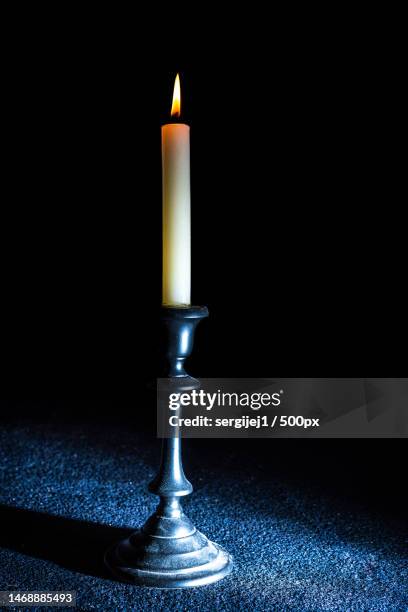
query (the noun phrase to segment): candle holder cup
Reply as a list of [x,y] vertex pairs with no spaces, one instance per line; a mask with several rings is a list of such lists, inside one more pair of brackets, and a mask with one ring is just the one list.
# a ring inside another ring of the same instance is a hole
[[[192,587],[209,584],[218,581],[232,570],[232,561],[230,555],[220,546],[210,541],[206,536],[199,532],[184,513],[179,500],[192,492],[193,487],[184,474],[181,456],[181,439],[179,431],[175,431],[174,437],[163,439],[161,463],[158,473],[149,486],[149,490],[161,498],[156,510],[140,530],[108,550],[105,556],[105,562],[114,575],[123,580],[145,586],[164,588],[175,588]],[[192,352],[195,329],[199,322],[208,315],[207,307],[163,307],[161,319],[163,325],[166,362],[166,374],[169,392],[183,392],[199,387],[199,382],[184,371],[184,361]]]

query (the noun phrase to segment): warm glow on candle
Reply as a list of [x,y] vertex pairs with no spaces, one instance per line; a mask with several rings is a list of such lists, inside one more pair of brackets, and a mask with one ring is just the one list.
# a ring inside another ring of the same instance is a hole
[[[190,129],[188,125],[174,119],[167,124],[162,126],[162,159],[163,193],[163,295],[162,300],[164,305],[180,307],[189,305],[191,301],[191,274],[190,187]],[[180,117],[180,81],[178,73],[175,80],[171,114],[172,118]]]
[[172,104],[171,111],[171,116],[174,117],[180,117],[181,107],[181,102],[180,81],[179,74],[177,74],[175,80],[174,87]]

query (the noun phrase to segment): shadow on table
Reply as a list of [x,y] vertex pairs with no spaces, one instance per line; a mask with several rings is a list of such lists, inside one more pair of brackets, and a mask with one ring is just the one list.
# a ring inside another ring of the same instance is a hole
[[116,541],[130,534],[130,530],[107,526],[86,522],[0,505],[0,523],[3,528],[0,537],[0,547],[16,551],[28,556],[47,560],[57,564],[67,569],[98,577],[107,578],[111,577],[104,565],[104,553],[109,546]]

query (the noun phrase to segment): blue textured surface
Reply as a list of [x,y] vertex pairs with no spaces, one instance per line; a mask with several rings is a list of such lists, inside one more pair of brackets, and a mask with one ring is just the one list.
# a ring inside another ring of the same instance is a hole
[[408,607],[406,541],[402,525],[372,513],[365,507],[323,491],[318,487],[272,477],[264,465],[246,464],[231,452],[225,454],[219,445],[204,458],[196,449],[190,454],[188,471],[196,491],[184,503],[186,512],[202,532],[224,546],[234,556],[235,568],[231,575],[215,585],[188,590],[166,591],[142,588],[119,583],[106,576],[101,559],[104,548],[123,534],[123,528],[138,527],[155,507],[156,499],[146,492],[146,485],[155,472],[158,460],[158,442],[141,434],[115,427],[20,425],[3,429],[0,438],[0,497],[3,547],[0,552],[0,588],[77,590],[80,610],[260,610],[312,612],[333,611],[406,611]]

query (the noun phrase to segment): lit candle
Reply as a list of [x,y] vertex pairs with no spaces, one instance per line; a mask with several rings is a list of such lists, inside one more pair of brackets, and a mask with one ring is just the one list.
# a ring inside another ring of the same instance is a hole
[[[181,123],[170,123],[162,126],[162,166],[163,188],[163,290],[162,301],[164,305],[177,306],[189,305],[191,300],[191,242],[190,209],[190,129],[188,125]],[[180,85],[179,74],[175,79],[171,117],[179,118],[181,107]]]

